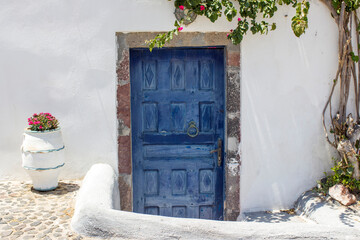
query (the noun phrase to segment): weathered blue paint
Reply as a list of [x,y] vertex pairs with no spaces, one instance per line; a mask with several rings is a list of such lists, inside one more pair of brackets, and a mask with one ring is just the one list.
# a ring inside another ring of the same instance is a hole
[[224,48],[218,48],[210,49],[194,48],[188,49],[154,49],[151,54],[148,49],[130,49],[131,102],[132,124],[133,192],[133,208],[135,212],[167,216],[210,219],[223,220],[223,165],[217,166],[217,153],[209,153],[213,150],[218,148],[217,143],[219,138],[224,140],[224,114],[225,110],[224,97]]

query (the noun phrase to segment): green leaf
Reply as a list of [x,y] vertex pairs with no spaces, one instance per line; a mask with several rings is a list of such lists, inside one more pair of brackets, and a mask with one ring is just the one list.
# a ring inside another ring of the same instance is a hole
[[218,15],[215,13],[211,14],[211,16],[209,18],[211,22],[215,22],[218,18]]
[[271,30],[274,31],[272,30],[276,30],[276,23],[273,23],[271,26]]
[[201,2],[201,0],[187,0],[187,2],[188,2],[190,6],[196,6],[200,4]]
[[355,62],[357,63],[359,60],[359,56],[355,55],[354,52],[350,52],[351,59]]

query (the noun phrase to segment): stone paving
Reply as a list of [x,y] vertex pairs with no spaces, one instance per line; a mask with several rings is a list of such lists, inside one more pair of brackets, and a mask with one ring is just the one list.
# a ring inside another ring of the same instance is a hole
[[70,222],[74,211],[75,199],[76,194],[80,187],[81,181],[60,181],[57,189],[47,192],[41,192],[33,190],[30,182],[6,181],[0,181],[0,240],[15,239],[71,239],[75,240],[85,239],[97,239],[80,236],[71,230]]

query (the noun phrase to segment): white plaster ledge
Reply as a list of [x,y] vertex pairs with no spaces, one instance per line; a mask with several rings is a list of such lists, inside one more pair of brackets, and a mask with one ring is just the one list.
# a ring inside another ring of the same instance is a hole
[[72,228],[77,232],[87,235],[93,235],[106,236],[107,234],[102,233],[99,228],[98,220],[103,218],[102,211],[106,210],[115,209],[120,210],[120,197],[118,185],[118,176],[110,165],[100,163],[92,166],[91,168],[87,173],[83,181],[80,189],[76,198],[75,212],[71,222]]
[[117,177],[113,169],[108,164],[96,164],[89,171],[84,179],[80,190],[77,197],[74,216],[71,224],[74,230],[82,235],[93,236],[116,239],[237,239],[241,238],[250,239],[263,239],[318,238],[332,236],[351,239],[360,239],[360,233],[357,229],[341,228],[333,226],[329,226],[305,223],[293,223],[289,222],[279,223],[233,222],[217,221],[166,217],[141,214],[116,210],[119,209],[119,195],[117,183]]

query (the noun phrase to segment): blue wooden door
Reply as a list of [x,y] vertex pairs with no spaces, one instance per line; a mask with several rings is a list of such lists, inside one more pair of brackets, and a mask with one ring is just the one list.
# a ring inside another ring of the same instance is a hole
[[167,216],[210,219],[223,220],[223,162],[224,116],[225,112],[224,95],[224,48],[176,48],[174,49],[154,49],[151,54],[148,49],[131,49],[130,54],[132,140],[133,197],[133,208],[134,212]]

